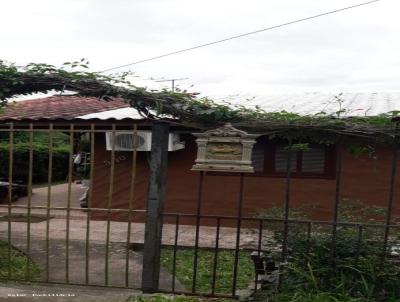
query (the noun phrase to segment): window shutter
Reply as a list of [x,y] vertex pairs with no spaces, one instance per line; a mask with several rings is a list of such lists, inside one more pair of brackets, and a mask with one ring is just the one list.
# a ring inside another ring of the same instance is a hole
[[255,144],[252,151],[252,160],[255,173],[256,172],[264,172],[264,165],[265,151],[265,147],[263,144],[257,143],[259,144]]
[[[289,153],[288,149],[287,151],[284,146],[280,146],[282,147],[276,147],[275,152],[275,172],[286,172],[287,170],[287,162]],[[290,168],[291,172],[296,172],[297,170],[297,156],[296,152],[292,152],[291,157],[291,163]]]
[[325,171],[325,151],[324,147],[320,146],[316,146],[311,148],[311,149],[307,151],[303,151],[302,156],[302,161],[301,165],[302,169],[302,172],[309,173],[318,173],[323,174]]

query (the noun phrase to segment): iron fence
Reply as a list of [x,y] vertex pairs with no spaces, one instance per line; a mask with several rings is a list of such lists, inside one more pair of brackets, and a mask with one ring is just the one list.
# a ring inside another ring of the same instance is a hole
[[[89,285],[143,289],[143,281],[155,284],[157,291],[198,295],[238,297],[240,290],[246,289],[256,291],[260,289],[260,277],[265,269],[265,255],[269,255],[271,270],[267,273],[271,275],[269,286],[279,288],[284,281],[289,260],[297,253],[305,257],[313,251],[313,237],[323,235],[330,240],[331,265],[335,265],[338,254],[338,239],[343,230],[352,230],[356,258],[360,257],[362,242],[368,242],[380,247],[375,251],[383,261],[391,255],[394,235],[399,234],[399,225],[393,224],[392,217],[394,193],[396,182],[398,154],[397,137],[394,145],[385,217],[384,223],[365,223],[339,221],[339,210],[341,201],[342,173],[341,148],[337,148],[335,188],[333,199],[332,220],[291,219],[291,156],[289,151],[285,184],[284,210],[282,218],[258,218],[243,216],[245,174],[239,174],[239,189],[236,207],[236,215],[231,216],[202,214],[205,172],[200,172],[195,213],[161,213],[153,211],[149,218],[149,209],[134,209],[137,157],[136,143],[131,155],[132,160],[130,166],[128,203],[126,208],[115,208],[114,200],[116,160],[115,135],[119,128],[116,124],[99,127],[94,124],[80,125],[76,124],[62,125],[50,123],[48,127],[35,128],[32,122],[24,126],[9,125],[0,129],[0,134],[8,146],[8,178],[5,183],[8,193],[7,204],[0,204],[7,227],[1,229],[1,240],[8,242],[6,255],[8,266],[6,275],[0,279],[38,282]],[[78,133],[87,133],[90,138],[90,170],[87,209],[73,205],[73,183],[75,140]],[[93,187],[96,159],[96,135],[111,132],[112,142],[106,203],[106,207],[93,207]],[[66,193],[63,206],[54,204],[53,172],[54,142],[56,132],[66,134],[68,148]],[[34,188],[33,177],[35,136],[37,132],[46,135],[48,151],[46,198],[41,204],[32,204]],[[16,141],[20,133],[24,133],[28,151],[26,188],[27,188],[26,204],[14,204],[15,184],[14,157]],[[17,246],[26,256],[25,272],[16,279],[13,273],[12,260],[14,249],[13,245]],[[145,253],[150,249],[152,256],[162,260],[152,268],[133,247],[139,243],[144,245]],[[43,257],[41,278],[34,278],[32,258],[33,244],[36,253]],[[147,230],[155,241],[161,245],[146,243],[145,225],[134,221],[134,214],[147,215]],[[53,238],[51,219],[62,216],[63,231]],[[52,259],[64,262],[63,271],[53,278],[51,268]],[[32,219],[39,212],[45,219],[45,228],[32,227]],[[122,227],[114,217],[115,213],[125,214],[126,222]],[[24,227],[12,217],[19,213],[25,215],[26,219]],[[301,251],[297,250],[293,239],[303,239]],[[103,224],[99,224],[94,214],[103,213]],[[137,136],[138,126],[130,126],[133,137]],[[101,282],[92,280],[100,271],[102,275]],[[182,259],[183,253],[192,260],[185,264]],[[181,270],[182,265],[186,265],[184,279]],[[54,249],[53,242],[62,240],[60,244]],[[374,230],[372,237],[365,237],[370,230]],[[156,268],[156,273],[146,271]],[[154,283],[154,276],[161,279]],[[142,280],[147,276],[151,276],[150,280]],[[91,258],[97,254],[95,263]]]
[[[8,170],[8,178],[2,183],[3,187],[7,186],[8,195],[4,204],[0,204],[0,209],[3,220],[6,224],[6,229],[2,228],[2,240],[8,242],[6,255],[8,266],[6,275],[1,275],[2,280],[89,285],[131,288],[137,289],[141,288],[140,280],[132,280],[133,271],[138,263],[132,263],[131,237],[132,229],[132,216],[136,213],[144,214],[145,210],[133,209],[133,202],[137,153],[136,146],[131,153],[132,158],[131,175],[127,180],[130,184],[130,197],[126,208],[114,208],[113,203],[113,191],[115,167],[115,143],[112,144],[107,202],[106,207],[92,207],[93,185],[89,185],[87,192],[87,205],[83,208],[78,205],[76,199],[72,205],[72,189],[74,173],[74,159],[76,135],[86,133],[89,137],[89,145],[91,157],[89,183],[93,184],[96,153],[96,135],[110,132],[114,142],[115,134],[118,129],[116,125],[97,127],[93,124],[49,124],[48,127],[42,126],[35,127],[32,123],[16,127],[12,124],[0,128],[1,142],[9,147],[8,160],[8,167],[1,167]],[[55,135],[63,133],[63,147],[67,149],[68,157],[64,164],[68,166],[66,178],[66,191],[59,202],[55,204],[53,175],[54,151],[56,147],[54,143]],[[119,248],[123,247],[125,258],[122,266],[120,261],[118,274],[124,277],[118,278],[118,282],[110,282],[109,278],[111,274],[115,274],[115,268],[110,273],[110,261],[113,261],[111,253],[115,253],[111,246],[116,241],[112,237],[116,231],[112,227],[112,217],[113,213],[122,213],[127,217],[125,225],[125,240],[118,239]],[[36,186],[33,182],[33,171],[36,164],[34,160],[35,146],[35,139],[39,134],[41,147],[47,148],[47,182],[44,196],[33,204],[32,202]],[[17,144],[22,143],[26,146],[27,159],[26,168],[28,172],[27,177],[19,187],[26,187],[27,194],[22,204],[15,201],[16,181],[14,174],[16,173],[14,155]],[[90,238],[94,231],[93,226],[98,227],[92,217],[93,213],[105,215],[105,238]],[[25,274],[14,274],[12,257],[14,253],[26,255]],[[93,253],[92,245],[104,251],[103,261],[92,261],[91,257]],[[33,218],[39,216],[43,218],[45,226],[40,228],[36,227],[32,235]],[[32,256],[36,262],[40,262],[41,270],[40,276],[34,276],[32,272]],[[63,273],[60,265],[56,265],[57,272],[52,272],[50,264],[64,261]],[[103,272],[103,283],[98,276],[98,265],[104,265]],[[137,135],[137,124],[130,127],[133,137]],[[75,254],[71,260],[71,251],[80,256],[77,264]],[[71,247],[71,243],[79,241],[78,247]],[[36,242],[35,251],[32,251],[32,242]],[[24,219],[25,229],[21,226],[21,219]],[[77,231],[73,226],[78,224],[81,226]],[[51,222],[56,218],[58,226],[51,228],[57,224]],[[140,272],[135,274],[140,274],[142,267],[136,267]],[[76,213],[80,216],[73,217]],[[15,140],[22,137],[18,142]],[[97,279],[92,282],[91,278]]]
[[[287,270],[286,266],[292,257],[297,256],[304,257],[304,270],[307,271],[307,255],[311,254],[315,245],[313,239],[321,237],[332,239],[332,229],[336,230],[336,236],[342,232],[351,231],[350,238],[354,244],[354,260],[365,255],[361,247],[364,242],[375,245],[371,252],[384,261],[384,258],[391,254],[391,250],[387,248],[388,242],[384,240],[384,234],[388,228],[398,235],[400,234],[400,226],[375,223],[361,223],[290,219],[243,217],[170,213],[166,213],[162,216],[169,221],[164,226],[172,229],[170,221],[175,220],[173,225],[175,230],[174,237],[165,241],[164,249],[172,251],[172,259],[169,269],[172,275],[169,292],[179,294],[192,294],[206,296],[231,297],[237,298],[241,290],[251,290],[256,291],[261,289],[259,276],[265,274],[265,263],[260,269],[252,258],[256,256],[266,255],[272,259],[275,268],[269,272],[272,277],[268,288],[278,290]],[[207,220],[206,224],[200,227],[199,233],[203,232],[207,234],[203,241],[199,243],[199,238],[194,231],[192,241],[185,240],[185,244],[179,244],[181,235],[186,236],[180,229],[187,227],[179,222],[185,220]],[[193,258],[189,265],[191,273],[177,273],[177,269],[181,263],[179,254],[189,251]],[[247,281],[238,285],[238,275],[249,273],[247,268],[245,273],[239,269],[244,266],[251,266],[252,277],[247,277]],[[331,265],[335,265],[335,259],[337,251],[337,245],[332,241],[331,248]],[[295,243],[300,238],[304,244],[301,250],[295,250]],[[202,289],[198,289],[198,274],[203,274]],[[274,240],[274,234],[283,235],[287,225],[288,235]],[[176,289],[176,283],[184,282],[183,290]],[[203,257],[202,272],[198,273],[199,261]],[[219,257],[220,252],[230,253],[231,257]],[[241,245],[241,237],[247,237],[251,239],[251,245],[246,239]],[[394,264],[398,265],[399,257],[397,253],[394,259]],[[375,235],[364,238],[366,231]],[[208,274],[204,280],[204,269]],[[199,251],[207,252],[199,255]],[[285,258],[281,259],[283,252]],[[275,231],[271,235],[271,229]],[[236,223],[236,227],[231,226]],[[241,257],[242,252],[245,256]]]

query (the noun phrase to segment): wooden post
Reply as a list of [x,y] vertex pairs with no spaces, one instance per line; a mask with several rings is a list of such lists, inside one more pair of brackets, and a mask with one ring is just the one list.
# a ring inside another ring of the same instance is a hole
[[145,232],[143,256],[142,285],[142,291],[146,293],[156,292],[158,289],[160,266],[161,238],[162,234],[162,216],[166,183],[167,162],[168,154],[169,124],[163,123],[154,123],[152,129],[152,145],[150,167],[150,172],[148,196]]

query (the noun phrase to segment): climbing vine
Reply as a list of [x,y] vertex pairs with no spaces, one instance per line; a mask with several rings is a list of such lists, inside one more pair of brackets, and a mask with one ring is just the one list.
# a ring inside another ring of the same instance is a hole
[[[254,133],[266,134],[272,137],[277,136],[294,138],[299,141],[316,141],[326,143],[330,143],[347,138],[392,142],[396,133],[391,119],[399,114],[398,110],[372,117],[358,117],[346,118],[342,116],[345,111],[341,106],[334,114],[321,113],[313,115],[301,115],[285,111],[275,112],[268,112],[258,107],[252,108],[224,103],[218,103],[207,97],[200,97],[187,91],[151,90],[133,85],[129,79],[133,74],[128,72],[114,75],[105,75],[101,73],[88,71],[89,62],[83,58],[82,60],[64,63],[61,67],[45,64],[30,63],[25,66],[18,67],[14,64],[0,60],[0,107],[5,105],[8,99],[17,95],[27,95],[39,92],[45,93],[54,90],[63,90],[72,91],[83,96],[92,96],[107,100],[118,98],[123,100],[139,111],[142,116],[151,119],[172,121],[188,127],[199,129],[205,129],[218,126],[229,121],[239,128]],[[341,95],[336,99],[341,105]]]

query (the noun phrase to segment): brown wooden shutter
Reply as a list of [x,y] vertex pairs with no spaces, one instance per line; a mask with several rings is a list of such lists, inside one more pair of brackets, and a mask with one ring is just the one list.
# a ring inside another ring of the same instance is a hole
[[302,163],[301,161],[302,172],[307,173],[314,173],[323,174],[325,171],[325,150],[324,146],[312,146],[310,150],[304,151],[302,153]]
[[[288,155],[289,153],[285,146],[277,146],[275,150],[275,157],[274,161],[275,165],[275,172],[286,172],[287,170],[287,165]],[[291,155],[291,172],[296,172],[297,170],[297,155],[294,151]]]
[[264,144],[258,143],[254,145],[252,152],[252,159],[253,165],[255,172],[264,172],[264,164],[265,152],[265,148]]

